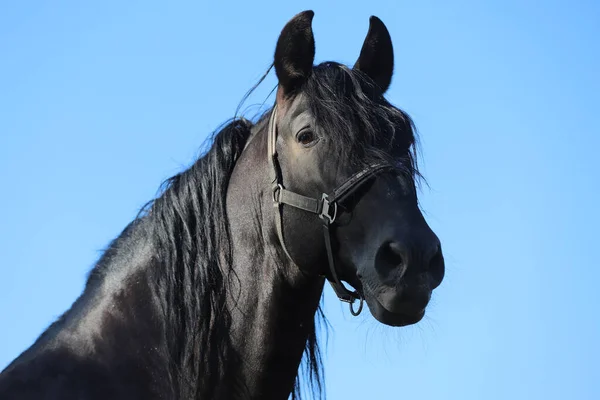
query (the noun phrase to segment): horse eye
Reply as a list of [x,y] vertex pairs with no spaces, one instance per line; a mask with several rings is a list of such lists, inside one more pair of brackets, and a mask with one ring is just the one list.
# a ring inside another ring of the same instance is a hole
[[310,130],[304,130],[297,135],[297,141],[303,145],[308,145],[314,142],[315,141],[315,137],[314,133]]

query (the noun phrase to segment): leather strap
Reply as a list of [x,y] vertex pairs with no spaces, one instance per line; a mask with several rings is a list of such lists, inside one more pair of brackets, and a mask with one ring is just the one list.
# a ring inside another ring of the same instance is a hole
[[356,173],[349,178],[337,188],[335,189],[331,200],[342,204],[346,200],[348,196],[355,192],[359,187],[377,175],[389,171],[395,171],[394,167],[388,164],[374,164]]
[[343,284],[339,278],[335,266],[331,242],[331,236],[328,223],[324,223],[323,226],[324,239],[328,258],[328,263],[330,267],[331,279],[328,280],[337,296],[340,300],[344,302],[353,303],[355,299],[360,299],[361,297],[359,293],[355,291],[353,292],[349,291]]
[[284,191],[281,181],[281,176],[277,159],[276,144],[277,137],[276,130],[276,126],[277,106],[275,105],[272,111],[269,122],[268,131],[268,161],[270,166],[271,176],[271,182],[273,193],[274,206],[277,210],[275,220],[276,232],[282,248],[287,257],[295,266],[299,268],[290,254],[285,244],[285,241],[282,224],[282,213],[283,204],[280,200],[281,191]]
[[278,203],[286,204],[312,213],[318,214],[320,213],[321,203],[314,198],[308,197],[289,191],[285,189],[279,184],[273,190],[273,200]]

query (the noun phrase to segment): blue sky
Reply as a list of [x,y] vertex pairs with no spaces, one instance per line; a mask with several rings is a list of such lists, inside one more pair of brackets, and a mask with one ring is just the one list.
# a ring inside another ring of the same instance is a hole
[[[0,255],[0,369],[26,348],[80,294],[87,273],[106,246],[156,192],[160,183],[192,162],[207,135],[232,116],[240,100],[271,63],[276,38],[286,21],[299,11],[313,8],[317,61],[333,60],[354,63],[373,14],[387,24],[395,44],[396,68],[388,99],[412,115],[421,134],[422,168],[430,186],[422,189],[421,200],[428,220],[443,242],[448,272],[421,324],[399,330],[381,326],[367,313],[354,319],[326,287],[325,305],[332,328],[325,357],[327,392],[330,399],[600,399],[600,270],[598,266],[600,107],[600,4],[592,1],[408,1],[202,2],[55,1],[3,2],[0,8]],[[276,82],[272,75],[247,104],[260,104]]]

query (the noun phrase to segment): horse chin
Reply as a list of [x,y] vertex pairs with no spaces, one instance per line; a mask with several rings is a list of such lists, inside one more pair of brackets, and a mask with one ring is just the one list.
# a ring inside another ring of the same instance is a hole
[[365,300],[371,313],[376,320],[388,326],[400,327],[418,323],[425,315],[425,308],[416,308],[408,307],[404,310],[400,311],[392,311],[386,308],[377,298],[377,296],[371,294],[365,293]]
[[365,300],[374,318],[380,322],[386,325],[398,327],[410,325],[418,323],[425,315],[425,309],[411,313],[404,312],[400,313],[392,312],[388,310],[374,297],[368,296]]

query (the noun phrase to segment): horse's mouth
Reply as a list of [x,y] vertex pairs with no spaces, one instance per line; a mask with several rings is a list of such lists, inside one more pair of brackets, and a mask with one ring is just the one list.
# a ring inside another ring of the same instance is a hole
[[387,325],[400,327],[415,324],[419,322],[424,317],[427,304],[430,296],[426,296],[426,300],[418,301],[402,301],[393,307],[389,306],[387,307],[382,304],[382,299],[367,287],[364,287],[364,292],[365,300],[374,318],[380,322]]
[[373,316],[380,322],[387,325],[398,327],[410,325],[417,323],[422,319],[425,314],[425,309],[422,309],[413,313],[395,313],[387,310],[374,296],[372,299],[367,298],[366,301],[369,308]]

